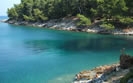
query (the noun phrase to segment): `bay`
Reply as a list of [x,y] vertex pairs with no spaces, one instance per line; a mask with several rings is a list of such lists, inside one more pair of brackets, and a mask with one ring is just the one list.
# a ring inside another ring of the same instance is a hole
[[[63,31],[53,30],[41,28],[24,26],[20,26],[12,25],[4,23],[0,23],[0,83],[71,83],[76,73],[77,73],[84,70],[88,70],[100,65],[111,64],[115,63],[119,61],[120,51],[120,49],[125,48],[128,54],[132,54],[133,46],[133,36],[107,35],[96,34],[79,32],[75,32]],[[3,19],[8,17],[0,17],[0,19]]]

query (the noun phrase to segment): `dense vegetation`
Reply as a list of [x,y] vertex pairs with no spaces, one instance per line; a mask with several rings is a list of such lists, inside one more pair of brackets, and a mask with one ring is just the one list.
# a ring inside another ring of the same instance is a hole
[[97,20],[101,20],[101,26],[104,27],[111,29],[114,29],[114,27],[118,27],[120,26],[127,27],[131,27],[131,25],[133,21],[133,1],[131,0],[21,0],[21,3],[16,5],[15,4],[13,8],[8,9],[8,15],[10,20],[17,20],[33,22],[42,22],[51,19],[57,19],[65,17],[76,16],[78,16],[79,17],[81,21],[77,24],[80,25],[89,25]]

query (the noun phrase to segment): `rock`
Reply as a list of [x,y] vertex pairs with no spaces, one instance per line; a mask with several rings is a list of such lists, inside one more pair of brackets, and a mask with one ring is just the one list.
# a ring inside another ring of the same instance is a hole
[[127,83],[133,83],[133,78],[131,79],[129,79]]
[[[117,66],[118,68],[119,64],[113,64],[111,65],[106,65],[94,68],[94,69],[86,71],[83,71],[78,74],[77,74],[75,78],[76,78],[74,82],[72,83],[103,83],[103,80],[104,82],[107,78],[107,76],[109,73],[116,72],[115,70]],[[79,82],[82,81],[84,82]]]
[[132,66],[133,66],[133,56],[128,55],[126,54],[122,54],[120,57],[120,67],[124,69],[126,69]]
[[9,20],[7,19],[2,19],[4,20],[0,20],[0,22],[7,22]]
[[95,33],[106,34],[121,35],[133,35],[133,30],[132,28],[126,29],[122,30],[124,29],[115,29],[111,31],[107,31],[104,29],[100,27],[98,26],[100,25],[95,24],[90,25],[92,26],[77,26],[77,21],[78,23],[79,19],[75,17],[73,17],[71,18],[55,19],[50,20],[43,23],[39,22],[32,22],[20,21],[10,20],[6,20],[0,21],[1,22],[5,22],[11,24],[19,25],[23,25],[37,27],[41,27],[53,29],[64,30],[70,31],[81,32]]
[[99,32],[97,30],[89,29],[87,30],[86,31],[86,32],[90,32],[94,33]]
[[9,24],[14,24],[15,22],[13,19],[12,21],[8,21]]

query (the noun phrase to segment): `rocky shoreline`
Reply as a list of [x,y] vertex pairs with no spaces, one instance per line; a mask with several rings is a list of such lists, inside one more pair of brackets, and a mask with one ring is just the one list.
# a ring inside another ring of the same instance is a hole
[[[74,83],[124,83],[119,81],[124,77],[124,76],[130,72],[130,69],[133,69],[133,56],[131,56],[127,54],[124,53],[124,49],[123,48],[122,53],[120,57],[120,63],[109,65],[105,65],[97,67],[91,70],[79,72],[78,75],[77,73],[73,82]],[[126,83],[133,83],[133,79],[132,82],[130,79],[127,81],[131,81]]]
[[72,31],[76,32],[80,32],[95,33],[105,34],[120,35],[133,35],[133,30],[132,28],[128,29],[130,28],[126,29],[115,29],[111,31],[107,30],[104,29],[95,24],[91,25],[91,26],[79,28],[76,24],[78,22],[78,18],[65,18],[61,19],[57,19],[48,21],[43,23],[39,22],[33,22],[35,23],[31,22],[21,21],[9,20],[5,20],[5,19],[0,21],[1,22],[3,22],[16,25],[23,25],[28,26],[39,27],[52,29],[61,30]]
[[106,65],[98,67],[95,68],[91,70],[85,71],[80,72],[76,75],[73,83],[103,83],[110,78],[110,75],[109,74],[117,72],[120,70],[120,64],[118,63],[119,64]]

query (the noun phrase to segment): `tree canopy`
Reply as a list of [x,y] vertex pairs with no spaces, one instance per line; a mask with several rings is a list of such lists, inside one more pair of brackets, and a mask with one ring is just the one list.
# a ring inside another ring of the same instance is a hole
[[[131,0],[21,0],[21,3],[16,5],[15,4],[13,8],[8,9],[8,13],[9,19],[25,21],[38,22],[38,21],[41,22],[45,21],[49,19],[57,19],[70,16],[74,16],[85,17],[84,19],[86,19],[90,25],[90,23],[96,20],[98,18],[103,20],[106,21],[106,24],[110,25],[110,23],[116,25],[114,24],[117,20],[117,23],[122,24],[124,23],[125,25],[130,23],[133,22],[133,1]],[[81,20],[82,22],[80,23],[85,23]],[[89,19],[88,21],[87,18]],[[90,20],[91,22],[89,22]]]

